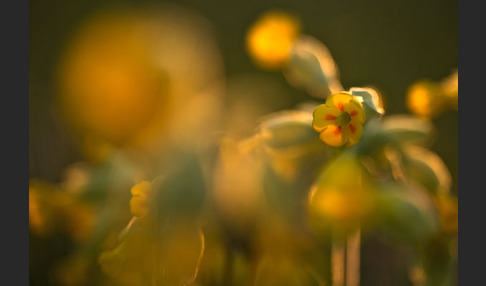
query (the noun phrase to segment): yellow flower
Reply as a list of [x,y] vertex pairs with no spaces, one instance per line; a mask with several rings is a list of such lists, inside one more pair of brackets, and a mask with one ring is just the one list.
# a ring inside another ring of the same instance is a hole
[[357,218],[361,210],[360,206],[362,202],[362,198],[356,194],[352,193],[344,192],[340,190],[331,188],[323,188],[322,190],[312,189],[310,197],[311,202],[313,202],[323,216],[341,222],[347,222]]
[[443,97],[441,88],[439,84],[435,82],[427,80],[423,80],[415,83],[411,85],[407,92],[406,99],[407,108],[413,113],[418,116],[424,118],[433,118],[437,116],[443,112],[446,108],[446,102],[444,97]]
[[261,16],[248,31],[246,40],[246,44],[249,54],[257,64],[263,68],[272,69],[276,69],[281,67],[287,62],[293,45],[300,32],[300,24],[298,20],[290,15],[282,12],[274,11],[270,11]]
[[[213,38],[211,28],[202,17],[183,8],[166,5],[136,9],[108,9],[93,15],[79,26],[62,52],[55,70],[56,100],[60,113],[80,139],[82,155],[91,162],[104,161],[118,149],[134,149],[144,154],[154,154],[175,147],[198,145],[207,141],[208,128],[216,128],[216,121],[220,114],[220,101],[223,91],[222,83],[223,67],[221,54]],[[190,135],[184,130],[191,130]],[[195,42],[199,48],[194,49]]]
[[444,96],[448,102],[448,106],[453,110],[457,110],[458,108],[458,70],[455,70],[452,74],[442,80],[440,83]]
[[434,118],[449,110],[457,110],[458,106],[458,72],[456,71],[449,76],[440,81],[422,80],[416,82],[409,87],[406,96],[406,101],[407,107],[411,112],[420,117],[429,119]]
[[345,156],[341,156],[328,164],[311,188],[308,199],[308,210],[312,224],[318,229],[327,230],[333,229],[337,233],[344,233],[355,228],[356,226],[367,227],[372,223],[376,207],[376,195],[374,191],[374,182],[362,165],[358,158],[353,155],[347,154]]
[[439,195],[435,200],[436,206],[437,206],[440,219],[441,227],[443,231],[448,234],[456,234],[458,230],[458,202],[457,197],[447,194],[449,195]]
[[29,230],[36,235],[40,236],[46,234],[48,227],[46,214],[45,214],[40,201],[40,194],[38,190],[30,185],[29,186]]
[[130,210],[132,214],[136,217],[141,218],[147,214],[148,210],[148,203],[149,197],[152,187],[150,182],[146,181],[142,181],[131,188],[130,193],[131,191],[132,197],[130,200]]
[[366,117],[364,110],[361,104],[349,94],[344,92],[334,94],[327,98],[325,103],[318,106],[313,113],[313,128],[320,133],[320,139],[327,144],[334,147],[341,146],[345,144],[349,147],[358,143],[362,135],[362,130]]

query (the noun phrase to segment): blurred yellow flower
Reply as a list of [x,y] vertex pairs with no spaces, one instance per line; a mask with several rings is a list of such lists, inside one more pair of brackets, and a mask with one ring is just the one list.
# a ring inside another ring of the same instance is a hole
[[458,70],[455,70],[451,75],[443,79],[440,83],[443,91],[444,96],[446,97],[449,103],[449,107],[457,110],[458,106]]
[[300,31],[300,23],[298,19],[287,13],[276,11],[271,11],[262,15],[253,25],[248,31],[246,39],[246,45],[250,55],[256,63],[263,68],[272,69],[277,69],[283,66],[288,60],[292,46],[299,35]]
[[444,99],[441,95],[441,90],[440,86],[436,82],[425,80],[414,83],[409,89],[407,93],[406,99],[406,103],[409,110],[416,115],[422,117],[427,118],[431,118],[435,117],[444,111],[445,107],[445,103]]
[[29,231],[31,231],[37,235],[42,235],[46,233],[47,229],[47,218],[43,212],[40,202],[40,195],[37,189],[29,185]]
[[[199,15],[172,5],[159,5],[155,7],[134,9],[120,9],[101,11],[83,21],[70,38],[60,56],[56,72],[58,107],[79,140],[83,154],[89,161],[101,162],[118,149],[142,151],[140,155],[169,149],[173,146],[193,146],[209,140],[207,128],[215,128],[219,112],[223,78],[221,54],[213,38],[211,25]],[[189,136],[185,130],[193,130]]]
[[430,80],[422,80],[415,83],[410,86],[407,92],[406,101],[407,108],[416,115],[425,118],[433,118],[448,110],[457,110],[458,106],[458,72],[456,71],[438,83]]
[[374,184],[357,157],[347,155],[338,158],[327,165],[311,189],[309,195],[308,208],[311,220],[315,222],[318,228],[329,229],[333,229],[338,232],[350,230],[362,223],[362,225],[372,222],[372,215],[375,208],[376,200],[376,196],[374,190]]
[[131,188],[130,193],[131,191],[132,197],[130,200],[130,211],[135,217],[142,218],[147,214],[148,210],[148,202],[152,187],[151,183],[147,181],[142,181]]
[[458,202],[457,198],[451,195],[439,195],[435,201],[439,213],[441,225],[442,230],[446,233],[451,234],[456,234],[458,230]]
[[58,185],[41,180],[31,180],[29,183],[29,229],[35,236],[47,236],[51,234],[55,231],[61,231],[67,234],[78,243],[89,239],[93,233],[96,225],[96,210],[93,206],[74,195]]
[[341,146],[345,144],[349,147],[358,143],[362,135],[362,130],[366,117],[364,110],[361,104],[350,94],[343,92],[332,95],[327,98],[325,103],[318,106],[313,113],[313,128],[320,133],[320,139],[327,144],[334,147]]
[[322,195],[318,198],[314,198],[314,194],[313,192],[311,198],[318,200],[317,205],[321,211],[324,216],[333,218],[338,221],[349,221],[353,219],[359,215],[358,212],[360,204],[360,199],[352,194],[344,193],[338,190],[332,188],[320,193]]

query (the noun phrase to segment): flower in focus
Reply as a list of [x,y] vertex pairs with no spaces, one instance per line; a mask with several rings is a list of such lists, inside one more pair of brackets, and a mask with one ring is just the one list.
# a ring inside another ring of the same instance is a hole
[[263,68],[272,69],[276,69],[282,67],[287,61],[289,57],[292,45],[300,33],[300,23],[296,18],[286,13],[275,11],[270,11],[261,16],[253,25],[249,30],[247,34],[246,43],[249,53],[256,63]]
[[151,183],[147,181],[142,181],[131,188],[130,193],[131,191],[132,197],[130,200],[130,211],[135,217],[142,218],[147,214],[148,210],[148,203],[149,195],[151,191],[152,187]]
[[358,143],[362,135],[362,130],[366,117],[364,110],[361,104],[350,94],[343,92],[332,95],[327,98],[325,103],[318,106],[313,113],[313,128],[320,133],[320,139],[327,144],[334,147],[341,146],[345,144],[349,147]]

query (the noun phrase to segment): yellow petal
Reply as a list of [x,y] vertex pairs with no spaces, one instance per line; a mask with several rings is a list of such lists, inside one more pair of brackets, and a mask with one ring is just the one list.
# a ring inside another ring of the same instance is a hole
[[334,147],[337,147],[343,145],[345,141],[346,142],[347,139],[346,136],[347,135],[340,130],[338,131],[339,126],[333,125],[328,125],[320,134],[320,139],[327,144]]
[[131,188],[130,193],[131,191],[132,197],[129,202],[130,206],[130,210],[133,215],[137,217],[143,217],[147,212],[148,197],[151,189],[151,183],[147,181],[142,181]]
[[345,112],[349,113],[351,115],[352,119],[356,119],[361,123],[359,124],[364,124],[364,123],[366,119],[366,115],[364,110],[362,106],[358,101],[353,98],[348,102],[349,103],[344,104],[343,108]]
[[315,202],[315,206],[318,211],[327,218],[333,221],[340,222],[348,222],[352,220],[357,218],[357,211],[359,207],[359,202],[357,202],[357,198],[351,194],[347,193],[331,188],[327,188],[319,191],[318,195],[314,196]]
[[346,143],[348,147],[350,147],[356,144],[360,141],[362,135],[363,127],[361,123],[356,119],[351,121],[351,123],[347,126],[342,128],[342,133],[346,134],[347,139],[348,139],[347,143]]
[[343,111],[342,107],[343,108],[351,99],[352,101],[352,95],[342,92],[341,93],[337,93],[330,96],[326,99],[326,104],[330,106],[334,106],[336,108],[340,111]]
[[321,104],[314,110],[313,115],[313,120],[312,124],[314,129],[318,132],[320,132],[326,127],[331,124],[335,124],[335,120],[339,114],[339,110],[335,107],[328,105],[324,104]]
[[147,205],[148,201],[146,197],[136,196],[135,196],[130,199],[130,211],[132,215],[138,217],[144,217],[148,210]]
[[139,183],[132,187],[130,191],[133,196],[140,196],[147,197],[150,191],[151,187],[151,183],[147,181],[143,181]]

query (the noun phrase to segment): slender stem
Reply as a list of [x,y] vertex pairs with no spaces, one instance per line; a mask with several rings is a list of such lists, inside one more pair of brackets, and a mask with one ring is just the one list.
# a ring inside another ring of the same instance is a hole
[[346,258],[346,286],[359,286],[360,274],[360,231],[359,229],[347,237]]
[[[356,230],[348,234],[346,240],[346,286],[359,286],[360,278],[360,228],[357,228]],[[362,183],[362,174],[360,174],[358,178],[359,186],[361,193]]]
[[199,226],[198,229],[198,233],[200,240],[201,245],[200,252],[198,257],[196,266],[194,274],[191,280],[190,279],[190,283],[194,282],[196,280],[199,270],[200,265],[204,254],[205,248],[205,241],[204,234],[201,228]]
[[339,237],[333,236],[332,241],[331,256],[332,278],[332,286],[344,286],[345,280],[345,241]]

